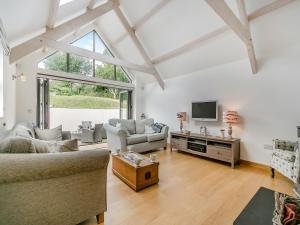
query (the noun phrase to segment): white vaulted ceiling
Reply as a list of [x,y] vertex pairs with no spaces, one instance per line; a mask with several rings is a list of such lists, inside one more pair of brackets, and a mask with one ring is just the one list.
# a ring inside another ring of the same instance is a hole
[[[200,37],[225,25],[223,21],[209,6],[204,0],[171,0],[137,29],[136,34],[152,60],[195,39]],[[163,62],[155,65],[164,80],[166,79],[182,75],[206,68],[243,59],[248,57],[245,46],[233,31],[229,30],[220,35],[195,46],[190,50]],[[299,42],[300,30],[300,0],[296,0],[290,4],[256,19],[250,23],[254,46],[259,64],[262,58],[274,51],[278,51],[284,48],[292,46]],[[0,0],[0,16],[2,20],[11,45],[16,45],[45,31],[49,13],[51,0],[28,0],[24,1],[14,0]],[[138,64],[145,64],[144,60],[127,34],[115,13],[111,11],[98,18],[94,23],[118,53],[119,57]],[[136,25],[150,11],[163,1],[168,0],[120,0],[120,6],[131,26]],[[90,0],[74,0],[59,8],[56,20],[56,25],[75,17],[85,12]],[[245,0],[248,14],[277,0]],[[133,74],[139,76],[145,82],[154,81],[153,76],[133,71]],[[236,0],[227,0],[228,4],[238,17]],[[95,5],[99,5],[106,1],[98,0]],[[251,73],[250,63],[248,72]]]

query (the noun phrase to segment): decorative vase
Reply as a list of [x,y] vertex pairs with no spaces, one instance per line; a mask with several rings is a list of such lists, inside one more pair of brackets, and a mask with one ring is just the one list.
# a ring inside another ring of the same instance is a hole
[[221,138],[223,138],[224,140],[225,134],[225,130],[224,129],[220,129],[221,134]]

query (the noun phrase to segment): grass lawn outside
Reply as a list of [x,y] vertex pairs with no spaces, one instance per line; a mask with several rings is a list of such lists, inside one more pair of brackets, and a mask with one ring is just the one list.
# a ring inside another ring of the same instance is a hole
[[84,109],[115,109],[119,108],[119,100],[117,99],[108,98],[102,97],[84,96],[78,95],[72,96],[52,95],[50,97],[50,107],[53,108],[63,108]]

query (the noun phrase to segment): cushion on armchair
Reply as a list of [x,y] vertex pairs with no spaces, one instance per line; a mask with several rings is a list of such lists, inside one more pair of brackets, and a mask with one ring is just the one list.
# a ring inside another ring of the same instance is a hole
[[42,140],[50,140],[61,141],[62,139],[62,125],[61,125],[57,127],[52,129],[42,129],[36,128],[34,129],[36,134],[36,138]]
[[126,128],[131,135],[134,134],[136,134],[136,129],[135,120],[129,120],[121,119],[120,122],[121,126]]
[[154,119],[150,118],[146,119],[140,120],[136,120],[136,133],[139,134],[144,134],[145,132],[145,125],[150,126],[153,124],[154,124]]
[[142,134],[136,134],[132,135],[128,137],[127,138],[127,144],[130,145],[141,143],[147,142],[147,136]]
[[164,133],[156,133],[152,134],[148,134],[147,138],[148,142],[153,142],[163,140],[165,137]]
[[296,157],[296,152],[294,151],[287,151],[278,149],[274,149],[273,154],[274,155],[275,155],[280,158],[284,160],[291,161],[289,162],[294,162]]

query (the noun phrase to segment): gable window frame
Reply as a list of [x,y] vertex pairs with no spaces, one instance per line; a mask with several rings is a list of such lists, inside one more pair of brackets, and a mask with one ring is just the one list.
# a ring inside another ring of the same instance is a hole
[[[96,52],[96,35],[98,36],[101,42],[112,57],[116,57],[115,56],[110,49],[105,43],[101,37],[95,29],[92,30],[84,34],[83,36],[79,37],[71,42],[70,43],[71,45],[90,34],[91,32],[93,35],[93,52]],[[121,67],[120,68],[128,81],[128,83],[133,83],[133,81],[131,77],[128,73],[122,66],[118,66],[113,64],[111,64],[114,68],[114,69],[113,79],[109,79],[112,80],[117,80],[117,67]],[[76,54],[65,53],[67,52],[61,52],[65,54],[66,54],[66,71],[64,72],[70,72],[70,56]],[[92,74],[90,74],[92,77],[96,77],[96,61],[95,59],[91,59],[92,61]],[[39,63],[43,62],[43,61],[57,53],[61,51],[54,51],[54,52],[48,55],[39,61]],[[89,74],[82,74],[82,75],[87,76],[89,76]],[[80,57],[84,58],[85,57],[79,56]]]

